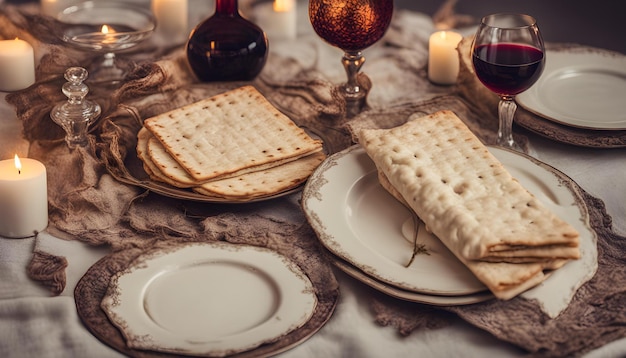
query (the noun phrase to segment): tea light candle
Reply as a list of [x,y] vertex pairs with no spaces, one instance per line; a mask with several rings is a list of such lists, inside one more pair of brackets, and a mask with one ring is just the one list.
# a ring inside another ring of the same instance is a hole
[[152,10],[157,22],[156,32],[171,41],[185,41],[189,35],[188,22],[188,0],[152,0],[151,5]]
[[8,92],[20,90],[28,87],[35,82],[35,63],[33,47],[27,42],[16,38],[13,40],[6,40],[0,41],[0,91],[4,91]]
[[450,31],[439,31],[434,33],[430,36],[429,43],[428,72],[429,80],[437,84],[450,85],[456,82],[459,71],[459,55],[456,49],[459,43],[462,39],[462,35],[458,33]]
[[21,238],[34,236],[36,232],[43,231],[48,225],[47,183],[45,166],[39,161],[27,158],[21,159],[16,154],[14,159],[0,161],[0,236],[12,238]]
[[98,35],[104,35],[102,38],[101,42],[103,45],[114,44],[117,42],[116,36],[115,33],[116,33],[115,29],[108,25],[105,24],[101,26],[101,29],[99,33],[95,33]]
[[269,39],[295,39],[297,34],[297,9],[295,0],[275,0],[271,3],[267,2],[255,6],[255,17],[257,21],[257,25],[265,32]]

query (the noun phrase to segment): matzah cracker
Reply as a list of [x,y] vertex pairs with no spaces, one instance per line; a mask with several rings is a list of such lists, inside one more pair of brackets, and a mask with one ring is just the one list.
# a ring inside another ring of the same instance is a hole
[[136,150],[137,156],[143,163],[143,167],[145,172],[150,176],[152,176],[153,170],[153,166],[146,163],[148,152],[147,146],[148,144],[148,139],[153,136],[143,126],[139,131],[137,137],[137,141]]
[[528,279],[540,283],[543,269],[551,269],[561,265],[568,259],[579,258],[577,231],[567,223],[556,216],[515,180],[503,166],[451,111],[442,111],[431,115],[413,119],[401,126],[390,129],[365,129],[358,134],[360,142],[380,170],[409,206],[458,258],[463,262],[500,298],[506,298],[529,285]]
[[[144,163],[144,168],[151,178],[179,188],[192,188],[201,186],[205,183],[216,182],[213,186],[217,186],[221,183],[231,183],[226,179],[237,177],[240,181],[245,174],[253,174],[254,172],[250,170],[237,172],[204,182],[198,181],[191,177],[165,149],[160,142],[153,137],[148,130],[143,127],[138,136],[138,144],[137,149],[138,155]],[[302,176],[305,172],[293,173],[287,172],[279,168],[276,172],[271,169],[277,168],[292,161],[300,161],[312,163],[311,159],[304,159],[313,155],[293,160],[292,158],[271,163],[271,165],[254,167],[259,171],[270,171],[274,173],[281,173],[284,177],[275,179],[282,182],[293,180]],[[214,196],[213,192],[209,194],[207,190],[195,190],[207,195]],[[316,152],[318,158],[326,156],[321,152]],[[232,190],[238,190],[237,186],[234,186]],[[139,152],[146,152],[140,156]],[[267,190],[274,190],[268,186]],[[258,192],[262,189],[258,187]],[[273,188],[277,185],[271,185]],[[245,184],[249,186],[252,184]],[[211,187],[207,185],[206,188]]]
[[[516,258],[509,258],[505,263],[501,260],[494,262],[489,261],[467,260],[459,257],[462,263],[482,282],[492,291],[497,298],[504,300],[510,299],[542,282],[547,276],[543,271],[558,269],[569,260],[561,259],[544,259],[540,261],[534,260],[531,262]],[[399,201],[410,209],[410,207],[399,192],[391,184],[382,171],[378,171],[378,176],[381,186]]]
[[[369,155],[410,205],[435,233],[446,233],[452,245],[457,247],[465,259],[474,260],[494,256],[510,256],[526,248],[563,246],[564,247],[578,247],[578,233],[574,228],[556,216],[511,176],[504,167],[451,111],[442,111],[431,115],[414,119],[401,126],[386,130],[362,130],[358,138]],[[579,258],[575,255],[562,258]]]
[[[154,138],[148,130],[143,127],[138,134],[138,155],[144,163],[144,168],[148,166],[149,172],[148,173],[152,178],[169,184],[179,188],[189,188],[198,185],[198,182],[189,175],[164,149],[160,142]],[[145,154],[139,155],[140,142],[144,148]]]
[[162,144],[169,154],[197,181],[205,181],[231,174],[257,170],[273,166],[277,163],[305,156],[323,150],[321,141],[313,139],[287,117],[274,107],[253,86],[245,86],[145,120],[144,125]]
[[273,193],[280,192],[294,188],[303,183],[327,156],[322,152],[317,152],[306,157],[264,170],[249,173],[227,179],[211,181],[194,188],[194,191],[206,195],[226,198],[234,200],[252,199],[269,195]]

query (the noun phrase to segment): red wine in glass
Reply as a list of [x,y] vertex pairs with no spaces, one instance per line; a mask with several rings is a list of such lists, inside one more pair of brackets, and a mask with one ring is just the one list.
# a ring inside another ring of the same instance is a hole
[[489,44],[477,46],[474,50],[472,56],[473,64],[475,71],[483,84],[492,91],[498,94],[507,95],[516,95],[526,90],[532,86],[542,73],[544,65],[544,55],[543,51],[535,47],[527,45],[504,43],[498,44]]
[[517,107],[514,100],[515,96],[531,87],[542,74],[545,62],[545,54],[543,40],[535,19],[529,15],[500,13],[483,17],[473,41],[471,51],[474,70],[479,80],[491,91],[499,95],[500,99],[498,110],[499,123],[497,145],[520,151],[520,147],[515,143],[512,134],[512,128],[513,118]]

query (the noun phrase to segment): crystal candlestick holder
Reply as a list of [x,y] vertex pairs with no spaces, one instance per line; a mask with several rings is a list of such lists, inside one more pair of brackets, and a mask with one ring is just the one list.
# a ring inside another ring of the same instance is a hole
[[152,13],[147,9],[122,2],[110,1],[86,1],[66,8],[57,16],[60,26],[59,37],[68,44],[76,48],[102,55],[101,61],[88,68],[90,72],[90,81],[105,85],[119,85],[133,64],[132,60],[122,61],[115,53],[133,48],[148,38],[154,31],[156,27],[156,21]]
[[62,91],[68,100],[55,106],[50,114],[53,121],[63,128],[66,133],[65,140],[70,149],[88,145],[88,139],[87,135],[89,125],[95,121],[101,114],[101,108],[97,103],[84,99],[89,91],[88,86],[83,83],[88,76],[87,70],[81,67],[71,67],[66,70],[64,77],[68,82],[62,86]]

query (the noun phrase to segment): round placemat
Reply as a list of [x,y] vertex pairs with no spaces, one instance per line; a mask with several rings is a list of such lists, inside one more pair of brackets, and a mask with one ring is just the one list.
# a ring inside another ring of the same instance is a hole
[[[144,253],[147,249],[135,248],[130,248],[106,256],[91,266],[78,283],[74,293],[78,315],[91,333],[104,343],[124,354],[133,357],[180,357],[180,354],[134,349],[129,348],[121,332],[111,322],[100,306],[102,300],[106,294],[112,276],[128,267],[136,258]],[[334,277],[324,277],[332,274],[332,270],[317,270],[311,272],[315,266],[303,261],[308,257],[295,255],[290,257],[309,277],[314,287],[318,302],[311,319],[299,328],[292,331],[275,342],[262,345],[254,349],[237,354],[232,357],[264,357],[274,355],[294,347],[309,338],[324,326],[333,313],[339,298],[339,290],[337,285],[330,285],[329,282],[336,282]],[[171,242],[161,241],[149,250],[163,249],[182,244],[179,242]]]

